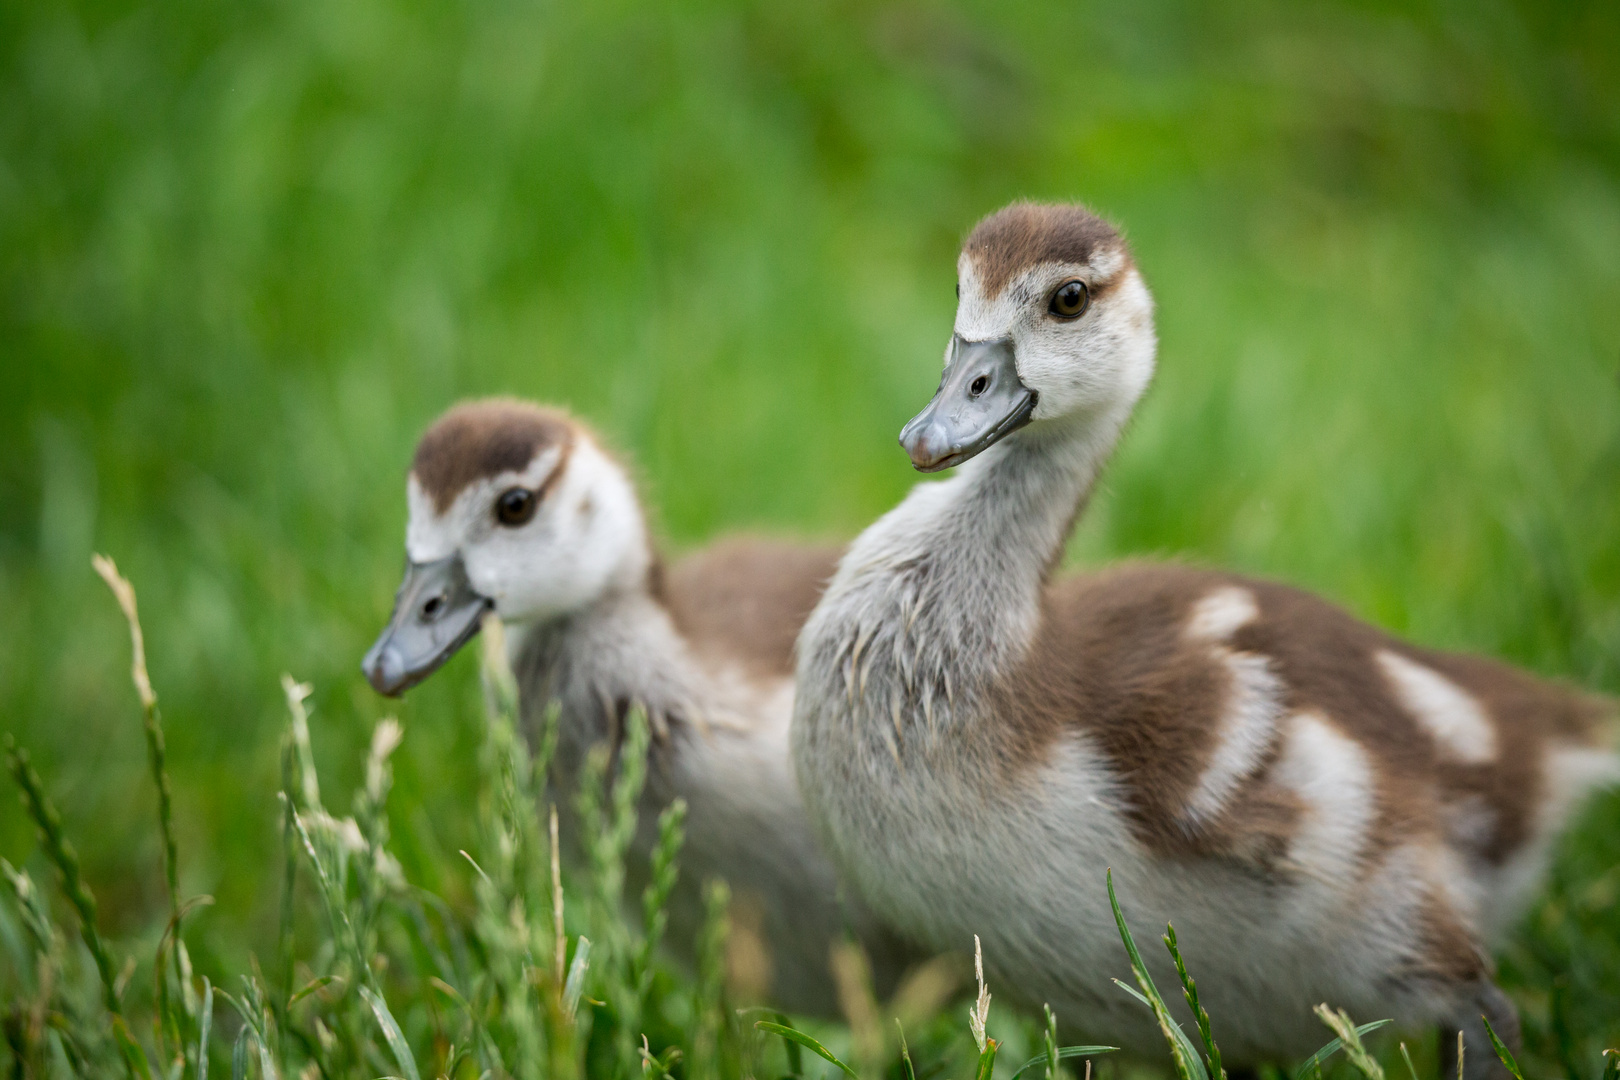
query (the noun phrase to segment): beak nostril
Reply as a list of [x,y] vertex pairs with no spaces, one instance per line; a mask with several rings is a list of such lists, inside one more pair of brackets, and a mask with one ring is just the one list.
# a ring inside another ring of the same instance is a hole
[[974,379],[969,389],[970,395],[976,398],[982,395],[988,388],[990,380],[988,375],[982,374]]
[[423,605],[421,612],[423,619],[431,619],[436,617],[444,607],[445,601],[443,595],[435,595],[427,600]]

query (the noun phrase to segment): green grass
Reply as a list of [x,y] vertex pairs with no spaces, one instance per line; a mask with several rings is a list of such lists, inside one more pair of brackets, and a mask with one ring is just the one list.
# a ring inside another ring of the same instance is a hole
[[[205,1079],[228,1058],[233,1080],[363,1076],[467,1078],[746,1077],[763,1070],[801,1077],[806,1049],[853,1080],[863,1073],[780,1013],[730,1008],[726,986],[729,890],[723,881],[707,881],[696,972],[682,980],[657,960],[669,894],[678,877],[685,805],[678,799],[661,814],[638,928],[629,924],[624,904],[625,864],[638,823],[650,738],[646,715],[632,710],[611,777],[607,747],[591,751],[578,797],[585,866],[563,875],[555,805],[544,838],[535,813],[556,741],[557,713],[549,713],[534,755],[517,730],[517,697],[498,622],[491,620],[483,637],[485,707],[478,792],[479,856],[460,852],[476,875],[471,912],[408,882],[389,848],[388,802],[402,729],[392,717],[376,725],[351,816],[336,818],[322,804],[304,703],[311,688],[285,679],[289,719],[282,745],[282,919],[271,976],[254,959],[234,995],[194,969],[184,922],[213,898],[171,895],[171,916],[144,973],[139,953],[119,964],[100,934],[97,903],[82,876],[76,851],[27,751],[6,736],[5,761],[77,922],[82,949],[71,946],[32,876],[0,859],[14,916],[0,919],[12,950],[13,980],[0,1022],[12,1076]],[[1108,896],[1141,993],[1119,984],[1157,1016],[1180,1080],[1226,1080],[1217,1046],[1170,927],[1165,938],[1206,1051],[1202,1059],[1157,992],[1118,904],[1109,871]],[[969,1010],[970,1045],[950,1037],[935,1006],[912,1018],[930,1025],[917,1057],[929,1077],[954,1065],[989,1080],[1007,1040],[989,1031],[990,1001],[975,937],[976,1000]],[[867,961],[846,941],[837,960],[851,1022],[847,1040],[869,1079],[896,1071],[916,1080],[915,1062],[897,1017],[898,1060],[881,1032],[873,1044],[862,1023],[881,1028]],[[144,660],[134,592],[110,562],[96,564],[124,609],[134,646],[133,678],[147,715],[150,774],[159,793],[168,791],[162,729]],[[1385,1080],[1359,1038],[1388,1020],[1360,1026],[1324,1005],[1317,1010],[1336,1036],[1304,1066],[1314,1070],[1340,1049],[1366,1080]],[[1013,1080],[1037,1067],[1058,1080],[1063,1060],[1097,1059],[1115,1046],[1058,1046],[1056,1019],[1048,1006],[1041,1050],[1011,1074]],[[314,934],[298,934],[299,867],[326,916]],[[166,802],[158,820],[171,882],[178,859]],[[235,1038],[213,1037],[217,998],[235,1013]],[[1521,1080],[1518,1064],[1491,1031],[1496,1051]],[[129,993],[135,975],[145,973],[154,991]],[[891,1006],[903,1011],[903,988]]]
[[[1152,3],[576,4],[425,0],[135,3],[33,0],[0,8],[0,596],[0,725],[34,753],[117,953],[151,956],[172,912],[140,703],[129,693],[125,629],[87,565],[104,550],[139,584],[164,725],[180,897],[215,896],[185,923],[194,968],[218,979],[279,955],[282,810],[283,671],[312,684],[312,755],[335,807],[361,788],[374,723],[389,710],[357,677],[358,658],[386,616],[401,559],[403,468],[419,430],[457,396],[503,391],[571,405],[634,459],[671,548],[745,528],[847,538],[894,502],[913,480],[893,436],[931,390],[951,318],[954,246],[975,217],[1016,196],[1084,199],[1124,225],[1160,304],[1161,375],[1071,547],[1077,563],[1162,552],[1296,581],[1422,643],[1481,651],[1612,693],[1620,688],[1620,10],[1607,3]],[[1620,1043],[1620,798],[1598,804],[1563,849],[1546,896],[1500,956],[1504,980],[1526,1016],[1526,1075],[1593,1075],[1599,1049]],[[482,731],[473,660],[459,659],[405,701],[386,824],[405,877],[463,912],[477,910],[476,876],[456,852],[478,849]],[[0,814],[0,854],[45,882],[46,864],[23,813]],[[0,965],[8,998],[24,976]]]

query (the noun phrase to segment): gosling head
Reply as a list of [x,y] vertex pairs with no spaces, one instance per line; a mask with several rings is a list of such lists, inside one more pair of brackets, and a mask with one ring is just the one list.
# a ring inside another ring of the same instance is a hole
[[958,261],[958,309],[940,386],[928,406],[905,426],[899,439],[918,471],[933,472],[961,464],[1024,426],[1068,418],[1081,421],[1130,410],[1151,380],[1156,346],[1151,298],[1118,231],[1082,206],[1020,203],[1004,208],[981,221],[967,238]]
[[652,558],[639,503],[626,473],[599,447],[587,427],[562,412],[506,399],[460,404],[441,417],[420,440],[408,479],[407,567],[390,623],[363,659],[363,671],[377,692],[394,697],[426,678],[476,634],[487,611],[515,624],[551,619],[582,609],[608,593],[646,580]]

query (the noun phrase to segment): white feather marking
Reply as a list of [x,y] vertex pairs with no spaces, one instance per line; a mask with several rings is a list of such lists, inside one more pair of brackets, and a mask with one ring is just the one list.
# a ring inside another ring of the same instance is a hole
[[1229,673],[1230,684],[1214,751],[1182,813],[1191,824],[1204,824],[1218,815],[1241,784],[1258,769],[1275,738],[1276,724],[1281,711],[1282,683],[1273,671],[1268,658],[1256,654],[1231,652],[1223,649],[1217,651]]
[[1288,857],[1303,872],[1337,889],[1355,877],[1374,815],[1374,776],[1366,750],[1317,713],[1304,712],[1295,714],[1288,723],[1281,755],[1270,773],[1277,783],[1298,795],[1303,805],[1303,818]]
[[1620,757],[1610,751],[1593,747],[1564,745],[1551,748],[1547,753],[1544,768],[1547,795],[1541,808],[1542,828],[1555,832],[1562,828],[1571,812],[1595,790],[1620,784]]
[[1256,619],[1259,613],[1258,605],[1251,590],[1238,586],[1224,586],[1205,595],[1195,603],[1184,631],[1187,637],[1199,640],[1226,641],[1239,629]]
[[1462,762],[1477,764],[1494,761],[1497,751],[1496,730],[1478,702],[1458,685],[1432,669],[1390,650],[1379,650],[1376,658],[1400,703],[1428,732],[1445,754]]
[[1584,801],[1601,788],[1620,785],[1620,754],[1594,747],[1564,744],[1548,747],[1542,765],[1542,799],[1536,809],[1531,838],[1502,866],[1489,902],[1486,923],[1489,934],[1496,937],[1521,916],[1530,898],[1540,889],[1553,840]]

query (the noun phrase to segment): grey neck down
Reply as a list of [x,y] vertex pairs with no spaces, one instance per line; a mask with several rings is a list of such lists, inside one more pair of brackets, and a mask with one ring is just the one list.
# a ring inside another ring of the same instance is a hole
[[1010,437],[966,464],[949,481],[918,484],[901,504],[856,539],[801,639],[795,743],[810,754],[857,748],[855,756],[871,768],[886,772],[913,754],[948,754],[980,713],[975,706],[995,681],[1024,655],[1039,625],[1042,586],[1059,560],[1073,521],[1089,494],[1123,424],[1123,415],[1042,423]]
[[[645,707],[656,734],[679,737],[697,717],[703,696],[694,682],[694,666],[666,611],[644,592],[616,593],[581,611],[523,628],[512,664],[521,690],[525,726],[531,737],[539,735],[547,705],[554,700],[558,707],[559,737],[553,775],[568,798],[590,748],[603,743],[614,749],[622,737],[626,717],[633,704]],[[649,769],[649,795],[657,799],[660,769]],[[650,764],[655,767],[666,752],[655,738]]]

